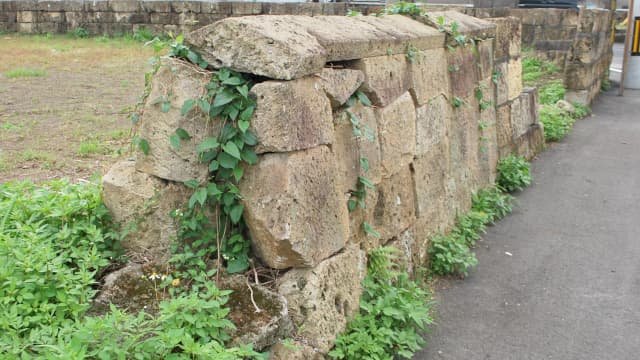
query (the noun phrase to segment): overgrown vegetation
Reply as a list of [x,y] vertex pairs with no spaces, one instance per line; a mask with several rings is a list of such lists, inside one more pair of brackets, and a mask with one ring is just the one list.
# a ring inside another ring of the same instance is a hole
[[520,191],[531,184],[532,178],[530,171],[530,163],[521,156],[514,155],[510,155],[498,161],[496,182],[500,188],[508,192]]
[[559,101],[564,99],[565,94],[566,90],[564,86],[561,81],[553,81],[541,86],[538,90],[539,94],[539,98],[540,104],[544,104],[549,105],[555,104]]
[[539,80],[544,77],[548,77],[556,74],[559,72],[559,68],[555,63],[529,56],[523,56],[522,61],[523,82],[527,85],[533,85]]
[[47,71],[42,69],[35,69],[20,68],[16,69],[10,70],[4,73],[5,77],[10,78],[36,77],[42,77],[47,76]]
[[539,111],[540,121],[544,126],[544,133],[545,141],[549,142],[554,141],[558,141],[564,138],[569,132],[575,122],[574,118],[566,111],[554,105],[544,104],[546,105],[541,105]]
[[433,321],[431,317],[432,299],[430,293],[420,288],[414,281],[410,280],[406,272],[399,267],[397,249],[389,247],[381,247],[369,252],[367,275],[363,283],[364,292],[360,300],[360,312],[349,323],[345,332],[338,337],[335,348],[328,354],[335,359],[394,359],[398,357],[409,359],[424,343],[421,334]]

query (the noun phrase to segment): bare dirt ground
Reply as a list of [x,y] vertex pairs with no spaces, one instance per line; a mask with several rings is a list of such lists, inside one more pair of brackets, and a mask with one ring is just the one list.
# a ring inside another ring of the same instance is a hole
[[54,36],[49,35],[29,36],[6,34],[0,36],[0,133],[0,182],[15,180],[26,180],[41,181],[55,178],[86,179],[97,173],[102,175],[116,159],[129,153],[131,138],[131,125],[128,115],[142,93],[144,86],[144,74],[147,69],[147,60],[152,54],[152,50],[144,47],[142,43],[126,38],[97,38],[79,39],[64,35]]

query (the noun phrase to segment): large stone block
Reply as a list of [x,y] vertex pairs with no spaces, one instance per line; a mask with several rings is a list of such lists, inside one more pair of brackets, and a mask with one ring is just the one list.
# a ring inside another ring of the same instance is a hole
[[191,190],[180,184],[163,181],[151,175],[136,171],[134,161],[122,161],[115,164],[103,178],[103,198],[106,206],[110,211],[115,222],[130,230],[126,237],[121,242],[130,259],[137,261],[167,260],[170,255],[169,247],[176,235],[177,225],[170,215],[171,211],[182,208],[191,195]]
[[416,151],[416,113],[410,93],[406,92],[388,106],[375,110],[377,121],[381,153],[381,169],[383,177],[391,176],[410,163],[415,155]]
[[521,45],[522,27],[520,19],[513,17],[502,17],[500,18],[491,18],[485,20],[495,23],[497,27],[496,30],[495,46],[494,51],[494,58],[497,60],[505,61],[510,58],[514,58],[520,56],[521,52]]
[[37,12],[31,11],[18,11],[17,14],[17,22],[22,23],[31,23],[36,22],[37,18]]
[[[206,179],[208,175],[208,166],[199,162],[196,149],[197,145],[210,136],[218,136],[218,126],[207,126],[208,117],[195,108],[185,116],[180,115],[182,104],[189,99],[196,99],[200,97],[210,79],[209,75],[198,70],[195,65],[190,65],[174,59],[167,59],[152,81],[150,94],[144,108],[144,112],[140,119],[139,136],[149,142],[149,155],[139,154],[137,164],[137,170],[168,180],[182,182],[193,179],[202,180]],[[170,137],[179,128],[184,129],[193,139],[186,141],[182,141],[180,148],[176,150],[170,143]],[[162,112],[161,103],[153,103],[162,99],[169,101],[171,108],[166,112]]]
[[434,147],[447,139],[449,129],[451,125],[452,117],[452,111],[450,102],[444,95],[440,95],[431,99],[427,104],[416,109],[416,156],[422,156],[430,152]]
[[462,168],[469,169],[472,175],[477,176],[478,172],[478,156],[480,139],[479,134],[479,105],[474,95],[462,100],[466,103],[459,107],[454,109],[454,115],[449,134],[452,168]]
[[487,39],[485,40],[476,42],[477,54],[477,65],[479,68],[479,75],[481,79],[491,78],[494,70],[493,45],[494,42],[493,39]]
[[415,222],[415,197],[413,185],[412,173],[408,164],[390,177],[383,180],[377,187],[378,197],[374,209],[374,218],[373,227],[380,235],[382,240],[388,240],[404,231]]
[[337,335],[345,330],[347,322],[359,311],[359,300],[362,293],[362,281],[366,273],[366,255],[355,246],[349,246],[345,251],[322,262],[312,269],[293,269],[280,278],[278,291],[287,299],[291,316],[298,329],[298,336],[304,339],[307,343],[325,354],[333,347]]
[[256,153],[273,152],[282,152],[306,149],[324,144],[331,144],[334,139],[333,121],[330,103],[324,92],[321,82],[315,76],[291,81],[266,81],[255,85],[251,90],[250,94],[255,97],[257,106],[251,122],[251,129],[256,135],[258,139],[258,144],[255,148]]
[[430,151],[415,159],[412,166],[414,171],[414,183],[416,198],[416,215],[419,221],[424,218],[431,218],[435,212],[440,210],[446,198],[446,182],[451,169],[449,149],[446,143],[441,143],[440,145],[433,147]]
[[506,78],[507,78],[508,100],[513,100],[517,98],[521,93],[523,88],[522,75],[522,64],[520,58],[516,59],[513,59],[508,62]]
[[350,97],[351,97],[364,81],[364,75],[361,71],[349,69],[344,69],[324,68],[320,74],[320,83],[331,101],[331,106],[335,109],[345,104]]
[[438,29],[438,19],[441,17],[446,25],[452,25],[454,22],[458,24],[459,33],[478,39],[495,38],[496,25],[489,21],[464,14],[457,11],[430,11],[423,19],[430,25]]
[[512,16],[520,18],[523,24],[546,26],[577,26],[579,22],[579,11],[572,9],[532,8],[522,9],[513,8],[508,11],[509,16]]
[[416,53],[408,67],[409,71],[411,92],[415,99],[418,106],[423,105],[436,96],[442,94],[448,96],[450,91],[449,80],[447,73],[447,59],[444,48],[428,50]]
[[[385,244],[385,246],[395,248],[397,251],[399,267],[410,275],[414,274],[414,249],[416,249],[413,226],[394,237]],[[421,263],[416,263],[417,267]]]
[[325,50],[314,37],[298,24],[293,21],[294,16],[254,16],[228,18],[201,28],[187,35],[186,42],[202,54],[204,58],[213,66],[220,68],[227,67],[237,71],[264,76],[275,79],[290,80],[321,72],[327,59]]
[[474,49],[471,47],[457,47],[452,51],[447,51],[448,74],[449,74],[452,93],[453,96],[460,98],[465,98],[471,95],[475,88],[477,83],[480,79],[480,69],[476,60],[476,55]]
[[250,232],[253,246],[258,256],[269,267],[281,269],[291,267],[312,267],[342,249],[348,239],[349,223],[345,197],[338,190],[335,162],[330,150],[325,146],[319,146],[308,150],[286,153],[271,153],[263,155],[257,165],[248,168],[240,185],[245,207],[244,217]]
[[[375,114],[373,108],[365,106],[359,103],[345,111],[336,114],[334,121],[335,131],[335,138],[332,148],[335,158],[340,192],[344,194],[348,194],[350,190],[355,190],[358,176],[365,176],[375,183],[379,182],[381,177],[381,169],[380,165],[381,159],[380,147],[378,137],[378,131]],[[354,128],[349,118],[351,115],[356,117],[359,123],[368,129],[372,138],[368,138],[363,135],[357,136],[354,132]],[[369,167],[369,171],[364,171],[361,165],[361,159],[367,159]]]
[[352,67],[362,71],[365,77],[362,89],[369,97],[374,104],[380,106],[387,106],[411,87],[411,81],[405,54],[402,55],[395,55],[374,57],[361,59],[353,63]]
[[138,0],[108,0],[109,9],[114,12],[137,12],[141,10],[140,3]]

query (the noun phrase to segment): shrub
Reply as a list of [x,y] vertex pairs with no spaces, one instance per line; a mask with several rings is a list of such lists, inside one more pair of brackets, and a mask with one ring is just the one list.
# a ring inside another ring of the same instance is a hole
[[503,192],[498,186],[480,190],[472,195],[472,211],[486,213],[488,223],[493,223],[501,219],[511,212],[514,200],[512,196]]
[[539,118],[544,127],[544,131],[545,141],[558,141],[564,138],[569,132],[576,120],[566,112],[554,105],[541,105],[539,113]]
[[476,241],[480,239],[486,228],[486,225],[489,221],[489,217],[485,212],[472,210],[465,214],[458,216],[456,226],[453,230],[452,233],[461,239],[470,247],[474,246]]
[[539,98],[541,104],[546,104],[553,105],[558,101],[564,99],[566,89],[565,88],[561,81],[553,81],[539,88]]
[[367,275],[363,283],[364,290],[360,303],[360,312],[348,323],[346,331],[337,338],[335,348],[328,355],[336,359],[395,359],[395,356],[408,359],[412,357],[415,351],[419,350],[424,342],[420,334],[432,321],[430,314],[432,303],[431,295],[422,289],[403,272],[397,270],[398,265],[397,250],[387,247],[374,249],[369,255]]
[[72,35],[77,38],[85,38],[89,37],[89,33],[88,32],[85,28],[81,27],[78,27],[74,29]]
[[577,119],[581,119],[586,117],[591,114],[591,110],[587,105],[577,102],[572,102],[572,106],[573,105],[575,109],[575,113],[573,114],[573,118],[577,120]]
[[454,231],[448,235],[437,235],[431,239],[431,243],[428,252],[432,272],[438,275],[458,274],[466,276],[469,270],[478,263],[474,253],[470,249],[465,239]]
[[497,184],[503,189],[508,192],[513,192],[517,190],[521,190],[530,185],[532,181],[532,177],[530,173],[530,164],[521,156],[510,155],[500,160],[497,166],[497,172],[498,172],[496,180]]

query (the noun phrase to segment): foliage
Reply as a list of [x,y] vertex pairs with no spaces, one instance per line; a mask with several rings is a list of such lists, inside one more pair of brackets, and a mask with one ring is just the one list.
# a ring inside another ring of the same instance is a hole
[[602,83],[601,81],[601,86],[600,88],[601,92],[605,92],[610,90],[612,86],[611,87],[611,83],[608,77],[608,70],[604,79],[603,77]]
[[569,132],[576,120],[566,111],[554,105],[541,105],[539,112],[540,122],[544,125],[544,131],[545,141],[558,141],[564,138]]
[[472,195],[472,211],[486,214],[486,219],[488,223],[494,223],[504,217],[512,211],[512,207],[515,199],[511,195],[504,193],[500,187],[496,186],[480,190]]
[[488,100],[484,99],[484,90],[486,89],[486,85],[481,83],[479,83],[479,84],[474,90],[474,95],[478,103],[480,111],[483,111],[488,109],[494,106],[494,103],[490,100]]
[[566,90],[564,86],[561,81],[552,81],[539,88],[539,94],[540,104],[555,104],[560,100],[564,99],[565,92]]
[[77,38],[85,38],[89,37],[89,33],[85,28],[81,27],[78,27],[73,30],[72,35]]
[[360,303],[360,312],[348,323],[346,331],[337,338],[335,348],[328,355],[336,359],[394,359],[394,356],[408,359],[412,357],[415,351],[419,350],[424,342],[420,334],[433,321],[430,315],[432,304],[431,295],[422,289],[414,282],[410,280],[406,272],[398,270],[397,250],[389,247],[382,247],[373,250],[369,255],[367,275],[363,283],[364,290]]
[[47,71],[42,69],[36,69],[18,68],[20,69],[15,69],[5,72],[5,77],[9,78],[32,77],[43,77],[47,76]]
[[4,314],[0,322],[0,353],[10,353],[33,352],[35,344],[54,340],[58,328],[73,325],[75,320],[87,311],[96,292],[94,286],[96,273],[117,256],[116,249],[118,234],[110,227],[110,216],[101,201],[99,187],[93,183],[71,184],[63,179],[38,185],[29,182],[0,184],[0,281],[0,313]]
[[558,66],[554,63],[534,57],[524,56],[522,60],[522,72],[523,80],[525,84],[532,84],[544,76],[556,74],[559,70]]
[[467,104],[465,100],[456,96],[454,96],[452,101],[452,105],[454,108],[458,108],[462,106]]
[[489,221],[489,217],[485,212],[472,210],[463,215],[458,215],[456,225],[452,231],[452,233],[464,241],[467,246],[472,247],[481,237],[481,235],[485,233],[486,225]]
[[405,2],[401,1],[389,5],[384,8],[380,15],[385,15],[400,14],[409,15],[414,18],[420,16],[424,16],[426,13],[426,4],[417,2],[419,3]]
[[522,156],[510,155],[500,160],[497,166],[497,173],[496,183],[503,189],[508,192],[519,191],[530,185],[532,181],[532,177],[530,173],[530,164]]
[[431,241],[428,251],[430,261],[430,265],[432,272],[438,275],[459,274],[465,277],[468,273],[469,269],[477,265],[477,260],[474,253],[470,249],[465,239],[455,232],[453,232],[448,235],[436,235]]
[[574,119],[581,119],[586,117],[591,114],[591,109],[586,105],[575,101],[571,103],[574,107],[575,111],[573,115]]

